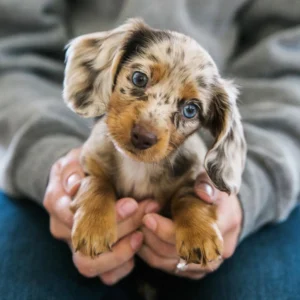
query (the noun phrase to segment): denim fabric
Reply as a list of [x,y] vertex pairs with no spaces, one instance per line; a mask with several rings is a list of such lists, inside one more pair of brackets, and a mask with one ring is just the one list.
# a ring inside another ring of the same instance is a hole
[[174,299],[194,300],[198,299],[227,300],[241,299],[246,300],[274,299],[284,300],[300,299],[300,236],[299,232],[300,224],[300,208],[295,209],[289,219],[283,224],[266,227],[259,232],[246,239],[238,248],[234,256],[225,262],[219,270],[200,281],[192,281],[174,277],[149,268],[138,259],[136,269],[129,277],[112,287],[103,286],[98,279],[87,279],[81,276],[73,265],[69,249],[64,243],[54,240],[49,233],[48,217],[43,209],[28,201],[18,201],[11,199],[0,193],[0,242],[1,248],[0,271],[0,300],[69,300],[86,299],[90,300],[115,299],[138,299],[135,294],[137,278],[143,277],[149,280],[159,288],[159,299]]

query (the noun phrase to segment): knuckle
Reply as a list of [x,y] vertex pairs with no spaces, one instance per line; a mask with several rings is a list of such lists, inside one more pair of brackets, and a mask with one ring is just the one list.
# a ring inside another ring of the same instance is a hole
[[63,166],[68,165],[66,164],[79,163],[80,151],[77,149],[72,149],[63,159],[63,163],[62,161]]
[[234,247],[227,247],[224,251],[222,256],[223,256],[224,259],[227,259],[231,257],[234,253]]
[[116,265],[121,265],[125,262],[127,257],[123,257],[125,256],[123,252],[115,252],[114,255],[114,257]]
[[235,215],[234,215],[231,221],[232,223],[232,228],[236,228],[240,226],[241,222],[241,218],[239,216]]
[[133,270],[134,266],[134,262],[135,261],[132,260],[128,261],[126,265],[125,270],[126,275],[127,275]]
[[161,244],[159,249],[162,256],[165,256],[173,254],[172,251],[172,249],[170,249],[170,246],[164,243],[161,243]]
[[77,268],[78,272],[83,276],[89,278],[95,277],[95,274],[91,271],[89,269],[83,268]]
[[57,192],[55,188],[57,187],[55,186],[48,186],[48,187],[45,194],[44,198],[43,205],[48,212],[52,212],[54,207],[55,200],[57,197]]
[[49,211],[50,207],[50,194],[47,190],[46,192],[43,203],[44,208],[48,211]]
[[52,201],[54,197],[54,189],[49,186],[48,186],[45,193],[43,203],[43,205],[47,211],[50,211],[52,207],[53,203],[52,202],[54,201]]
[[131,271],[134,267],[135,263],[134,265],[134,261],[132,258],[128,263],[128,270]]
[[203,278],[204,276],[205,278],[205,274],[194,274],[192,275],[188,275],[187,277],[192,280],[199,280]]
[[73,259],[74,264],[77,269],[79,273],[85,277],[90,278],[94,277],[97,275],[95,271],[91,265],[88,261],[88,260],[83,259],[77,256],[75,252]]
[[155,255],[151,255],[149,258],[149,262],[150,266],[154,268],[158,268],[160,265],[159,260]]
[[52,236],[56,239],[61,239],[62,237],[59,231],[55,222],[55,220],[54,222],[52,218],[51,217],[50,224],[50,232]]
[[100,275],[101,280],[104,284],[109,286],[114,285],[117,281],[117,280],[116,276],[112,273],[109,273],[105,274],[101,276]]

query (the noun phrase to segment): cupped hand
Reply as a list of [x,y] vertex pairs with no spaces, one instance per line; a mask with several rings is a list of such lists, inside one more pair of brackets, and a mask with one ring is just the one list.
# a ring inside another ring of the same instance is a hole
[[218,219],[217,224],[222,234],[224,241],[224,249],[222,257],[223,259],[210,265],[209,267],[204,268],[197,264],[189,264],[180,272],[176,272],[176,266],[180,260],[177,254],[175,244],[175,226],[172,220],[166,218],[154,213],[150,213],[143,218],[143,224],[142,231],[144,235],[144,241],[142,246],[138,252],[139,256],[152,267],[162,270],[166,272],[192,279],[198,279],[202,278],[207,274],[217,269],[221,264],[223,260],[229,258],[234,252],[237,245],[242,221],[242,210],[237,196],[233,195],[229,196],[225,193],[218,190],[213,186],[207,174],[202,172],[197,178],[195,186],[195,191],[201,199],[213,205],[217,205],[217,213]]
[[81,148],[70,151],[66,156],[57,161],[53,166],[51,170],[48,184],[44,198],[44,206],[48,212],[50,217],[50,231],[53,236],[68,243],[73,253],[73,260],[76,267],[81,274],[87,277],[94,277],[99,276],[104,283],[110,285],[115,283],[130,273],[134,266],[134,262],[133,257],[142,245],[143,239],[143,233],[136,230],[141,226],[144,215],[158,210],[158,204],[152,201],[146,200],[138,204],[134,199],[128,198],[123,198],[116,202],[116,207],[118,222],[118,241],[113,247],[112,252],[102,254],[94,260],[84,256],[72,249],[71,242],[71,234],[73,222],[73,215],[70,209],[70,204],[80,185],[81,179],[85,177],[79,160]]

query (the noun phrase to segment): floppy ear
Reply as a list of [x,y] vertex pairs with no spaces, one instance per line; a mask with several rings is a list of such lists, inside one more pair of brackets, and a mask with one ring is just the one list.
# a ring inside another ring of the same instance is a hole
[[135,19],[130,19],[127,23],[111,31],[88,34],[76,38],[67,46],[66,61],[63,96],[65,101],[70,108],[77,113],[85,117],[96,117],[104,114],[111,94],[113,83],[113,79],[121,54],[121,49],[127,32],[144,24],[141,20]]
[[218,83],[214,86],[213,97],[206,126],[216,138],[214,144],[207,154],[204,162],[205,168],[209,176],[218,189],[230,193],[238,193],[241,183],[242,173],[244,168],[246,152],[246,145],[240,115],[237,107],[236,100],[238,95],[238,91],[232,82],[221,79],[218,79]]

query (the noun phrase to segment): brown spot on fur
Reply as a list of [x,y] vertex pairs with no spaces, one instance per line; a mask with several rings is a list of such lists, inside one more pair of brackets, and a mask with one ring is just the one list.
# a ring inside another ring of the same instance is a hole
[[137,88],[132,88],[130,91],[130,95],[137,98],[138,100],[142,100],[144,101],[148,100],[148,96],[145,93],[143,89]]
[[176,112],[172,114],[171,117],[171,121],[174,125],[176,129],[179,127],[179,119],[178,112]]
[[[209,176],[214,184],[219,190],[227,193],[230,192],[230,188],[227,186],[222,177],[220,174],[218,165],[213,162],[214,161],[207,163],[207,169],[206,169]],[[225,160],[224,153],[218,152],[217,156],[215,160],[217,162]]]
[[215,94],[210,104],[208,117],[205,125],[211,132],[215,137],[221,135],[222,131],[225,129],[225,125],[227,121],[228,115],[230,111],[230,109],[228,101],[228,96],[226,92],[222,89],[215,87]]
[[193,165],[194,161],[192,157],[190,157],[178,155],[175,160],[173,167],[173,171],[172,175],[175,177],[180,177],[182,176],[190,170]]
[[150,54],[146,57],[153,62],[158,63],[159,62],[158,58],[154,55],[152,54]]
[[202,88],[206,89],[208,85],[207,84],[205,81],[204,77],[201,75],[200,75],[196,77],[196,80],[199,87]]
[[99,74],[99,72],[95,70],[92,66],[92,62],[90,61],[86,61],[81,64],[82,70],[82,72],[87,78],[84,83],[80,86],[78,84],[78,88],[74,95],[72,96],[75,100],[75,101],[74,105],[78,108],[84,108],[88,106],[93,102],[90,98],[90,97],[93,92],[94,88],[94,83],[96,79],[96,78]]
[[165,77],[168,69],[168,65],[164,64],[155,63],[157,64],[153,64],[150,68],[152,76],[152,80],[153,84],[155,84],[157,83]]
[[180,95],[181,99],[190,99],[197,98],[198,96],[198,90],[196,86],[193,82],[189,82],[182,87],[180,91]]
[[88,86],[87,88],[78,92],[73,96],[75,100],[75,104],[76,108],[82,108],[82,109],[87,107],[93,102],[89,99],[93,90],[93,86]]
[[115,83],[117,78],[124,64],[126,64],[131,58],[136,56],[140,54],[144,54],[146,49],[152,44],[160,41],[169,40],[171,36],[168,32],[159,30],[153,30],[149,27],[141,23],[137,25],[135,29],[131,31],[126,40],[122,48],[122,56],[118,65],[115,75],[114,81]]
[[120,88],[120,92],[123,94],[125,94],[125,89],[124,88]]
[[176,149],[183,143],[186,138],[185,136],[177,131],[175,127],[171,132],[169,146],[171,151],[175,150]]
[[168,47],[166,52],[169,56],[170,55],[172,51],[171,47]]

